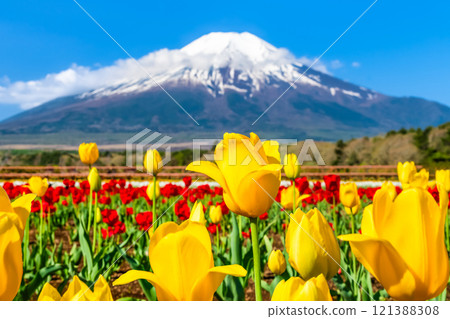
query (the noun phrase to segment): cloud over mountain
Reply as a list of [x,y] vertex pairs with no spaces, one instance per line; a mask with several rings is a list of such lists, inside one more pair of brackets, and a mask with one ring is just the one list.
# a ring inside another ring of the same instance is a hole
[[[29,109],[51,100],[59,97],[77,94],[106,87],[119,85],[127,81],[148,78],[147,72],[160,83],[165,81],[168,70],[175,73],[187,68],[202,70],[207,70],[212,65],[218,68],[226,66],[237,69],[255,72],[269,68],[275,65],[283,65],[297,63],[301,65],[309,65],[313,60],[306,57],[296,58],[287,49],[277,48],[249,33],[212,33],[194,41],[183,48],[174,50],[162,49],[148,54],[138,59],[138,63],[131,59],[119,59],[109,66],[94,68],[73,64],[68,68],[57,73],[49,73],[43,78],[35,80],[10,82],[6,78],[0,82],[0,104],[18,104],[23,109]],[[329,73],[324,63],[317,63],[313,68],[325,73]]]

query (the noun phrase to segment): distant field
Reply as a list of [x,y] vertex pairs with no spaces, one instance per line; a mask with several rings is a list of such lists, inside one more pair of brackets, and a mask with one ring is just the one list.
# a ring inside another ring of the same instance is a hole
[[[363,137],[346,141],[330,142],[317,141],[316,144],[324,160],[327,165],[395,165],[400,161],[413,161],[431,169],[437,167],[450,167],[450,122],[434,128],[391,131],[383,135],[372,137]],[[44,136],[8,135],[0,136],[0,165],[6,166],[37,165],[57,165],[64,166],[81,165],[77,153],[78,145],[83,142],[97,142],[102,153],[98,165],[124,166],[126,161],[125,156],[125,141],[131,137],[129,134],[94,134],[89,138],[85,138],[81,133],[74,133],[61,142],[62,137],[55,134],[49,134]],[[172,161],[169,165],[187,165],[192,159],[192,144],[188,142],[180,142],[180,138],[174,137],[169,143],[172,148]],[[289,146],[289,152],[299,153],[304,142],[299,142],[297,146]],[[211,148],[204,147],[204,152]],[[304,163],[308,165],[313,165],[316,163]]]

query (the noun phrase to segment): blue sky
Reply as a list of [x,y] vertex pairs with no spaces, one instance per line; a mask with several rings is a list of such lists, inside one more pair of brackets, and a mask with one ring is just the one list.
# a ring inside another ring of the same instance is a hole
[[[180,48],[204,34],[215,31],[251,32],[277,47],[285,47],[299,57],[316,58],[375,0],[328,0],[279,2],[262,0],[258,1],[123,1],[114,0],[106,1],[78,0],[82,5],[135,57],[140,57],[152,51],[164,48]],[[397,96],[419,96],[450,105],[449,79],[450,75],[450,2],[441,0],[428,3],[421,1],[399,1],[379,0],[372,8],[321,60],[333,75],[380,92]],[[48,73],[56,73],[68,68],[73,64],[94,68],[109,65],[117,60],[126,58],[126,54],[88,18],[72,0],[20,1],[2,1],[0,8],[0,91],[13,82],[43,79]],[[19,111],[17,104],[0,100],[0,120]]]

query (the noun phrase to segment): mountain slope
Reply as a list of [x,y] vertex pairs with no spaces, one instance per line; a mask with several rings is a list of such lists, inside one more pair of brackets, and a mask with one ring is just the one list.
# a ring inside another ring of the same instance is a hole
[[[145,127],[186,140],[196,136],[218,136],[225,131],[255,131],[268,138],[312,138],[329,140],[344,139],[366,135],[373,135],[393,129],[437,125],[450,120],[450,107],[418,98],[402,98],[392,97],[349,83],[312,69],[302,76],[308,68],[286,50],[277,48],[249,33],[211,33],[200,38],[179,50],[163,50],[147,55],[138,61],[152,76],[132,72],[127,69],[111,80],[111,85],[94,89],[74,96],[59,98],[17,115],[0,123],[0,134],[34,134],[71,132],[98,133],[137,132]],[[198,126],[162,91],[155,81],[164,87],[198,122]],[[291,88],[255,125],[251,124],[294,82]]]

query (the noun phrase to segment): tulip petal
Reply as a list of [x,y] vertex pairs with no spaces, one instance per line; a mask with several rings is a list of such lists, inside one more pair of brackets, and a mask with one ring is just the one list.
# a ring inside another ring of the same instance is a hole
[[414,294],[417,286],[415,277],[399,254],[395,249],[388,241],[358,234],[352,234],[350,235],[341,235],[338,239],[349,241],[353,253],[356,257],[364,266],[384,287],[393,298],[399,300],[409,300],[416,299]]
[[280,183],[279,174],[280,176],[281,165],[274,164],[268,165],[263,168],[248,174],[242,179],[235,195],[236,200],[239,204],[240,211],[236,212],[237,213],[249,217],[257,217],[268,210],[272,205],[278,191]]
[[28,218],[30,213],[32,201],[35,199],[36,195],[32,194],[27,194],[22,196],[15,200],[12,204],[14,211],[17,215],[19,220],[19,224],[18,226],[21,233],[21,238],[23,238],[23,232]]
[[22,260],[21,238],[19,231],[12,220],[7,216],[10,214],[0,215],[0,301],[12,301],[19,289],[22,278],[23,269]]
[[314,238],[318,247],[321,258],[322,257],[320,262],[327,266],[327,271],[322,273],[327,279],[331,279],[338,271],[340,267],[340,249],[338,243],[334,234],[330,226],[324,216],[317,209],[313,209],[312,212],[315,212],[311,215],[310,220],[315,226],[315,230],[317,231],[318,238]]
[[50,283],[46,283],[40,293],[39,298],[38,296],[38,301],[60,301],[61,299],[61,297],[59,293],[56,288],[53,287]]
[[286,235],[285,242],[285,247],[287,252],[289,253],[290,248],[290,244],[294,235],[294,234],[299,226],[302,219],[306,214],[299,208],[298,207],[294,214],[290,214],[289,217],[289,224]]
[[267,158],[264,152],[264,148],[257,135],[253,133],[251,134],[250,138],[243,135],[232,133],[225,133],[223,141],[216,146],[215,155],[215,161],[222,174],[226,180],[229,190],[233,197],[237,192],[243,178],[248,174],[264,167],[268,164]]
[[197,280],[193,289],[190,300],[195,301],[212,301],[214,293],[220,285],[224,279],[226,275],[231,275],[237,277],[242,277],[246,276],[247,272],[242,266],[238,265],[229,265],[225,266],[220,266],[209,269],[205,275],[205,276]]
[[[401,193],[394,202],[391,213],[387,216],[382,229],[376,229],[381,238],[387,238],[411,270],[424,286],[430,295],[435,295],[437,290],[444,286],[444,281],[448,282],[448,257],[444,240],[444,219],[442,212],[434,199],[429,192],[421,188],[409,188]],[[380,214],[378,206],[374,205],[374,214]]]
[[222,173],[219,169],[217,165],[211,162],[205,161],[196,161],[192,163],[191,163],[187,166],[185,170],[190,171],[196,172],[204,174],[208,176],[217,182],[224,190],[229,192],[229,189],[226,181]]
[[[164,238],[171,234],[177,233],[182,231],[200,239],[199,242],[203,244],[206,251],[211,251],[211,244],[209,235],[203,225],[199,225],[194,222],[188,220],[179,225],[173,222],[167,222],[162,224],[152,236],[149,247],[149,256],[151,256],[154,247]],[[213,267],[213,261],[210,266]]]
[[327,282],[324,276],[321,273],[318,277],[314,277],[309,280],[304,284],[303,288],[299,294],[298,300],[303,301],[332,301],[332,299]]
[[13,208],[11,204],[10,199],[7,193],[3,188],[4,187],[0,187],[0,203],[1,211],[4,212],[13,212]]
[[113,301],[113,299],[110,288],[107,281],[105,279],[101,274],[99,278],[96,282],[94,286],[94,296],[96,301]]
[[136,280],[142,279],[146,280],[152,284],[155,288],[157,296],[159,301],[177,301],[177,299],[168,291],[164,288],[161,280],[153,273],[145,271],[135,270],[131,270],[120,276],[117,280],[113,282],[113,286],[122,285],[127,284]]
[[182,231],[171,233],[160,239],[152,249],[149,257],[152,269],[155,275],[164,283],[164,287],[173,294],[177,300],[188,300],[195,283],[199,277],[203,277],[206,272],[213,266],[213,261],[209,234],[205,226],[195,222],[188,222]]
[[263,148],[267,158],[269,164],[280,164],[281,160],[281,159],[279,151],[279,142],[275,141],[268,140],[263,142]]
[[371,236],[373,237],[377,237],[373,220],[373,204],[370,204],[364,208],[363,215],[361,223],[361,231],[363,235]]
[[61,301],[86,301],[93,300],[94,298],[93,294],[89,287],[83,282],[80,280],[78,276],[74,276],[72,281],[69,285],[68,289],[67,290],[63,295],[61,299]]

